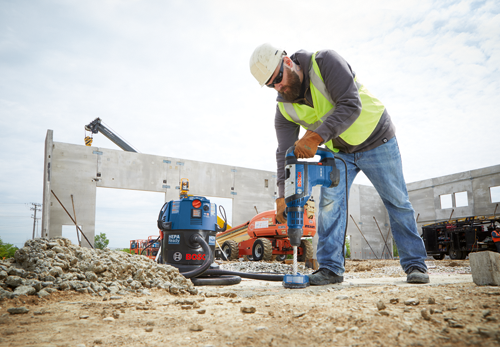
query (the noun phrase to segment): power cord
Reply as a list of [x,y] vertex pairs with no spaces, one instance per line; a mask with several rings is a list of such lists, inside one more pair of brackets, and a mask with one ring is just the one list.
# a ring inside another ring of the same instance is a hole
[[342,250],[344,255],[344,269],[345,267],[345,260],[346,256],[345,251],[345,241],[347,232],[348,222],[348,215],[349,217],[348,208],[348,197],[349,193],[348,188],[348,182],[347,165],[345,161],[341,158],[337,158],[336,156],[333,157],[337,160],[341,160],[344,164],[345,168],[345,179],[346,189],[345,187],[346,195],[346,218],[345,227]]

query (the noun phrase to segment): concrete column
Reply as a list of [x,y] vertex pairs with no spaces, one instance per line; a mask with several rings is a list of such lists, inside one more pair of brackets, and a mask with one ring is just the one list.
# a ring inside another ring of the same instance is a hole
[[47,130],[45,144],[44,165],[43,188],[42,218],[42,226],[41,237],[49,237],[50,213],[50,208],[51,186],[51,173],[53,142],[53,130]]

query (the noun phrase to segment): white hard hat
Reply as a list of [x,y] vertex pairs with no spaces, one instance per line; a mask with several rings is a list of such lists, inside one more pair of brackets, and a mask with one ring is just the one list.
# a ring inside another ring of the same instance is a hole
[[276,68],[280,62],[283,56],[287,53],[283,50],[275,47],[268,43],[264,43],[256,48],[253,53],[250,59],[250,70],[252,74],[257,80],[261,86],[264,86],[265,84],[273,74]]

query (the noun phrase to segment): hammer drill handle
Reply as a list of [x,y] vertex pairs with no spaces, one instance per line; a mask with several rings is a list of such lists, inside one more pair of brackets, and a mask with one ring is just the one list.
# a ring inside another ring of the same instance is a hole
[[[318,147],[315,155],[319,155],[321,159],[320,158],[320,163],[327,161],[329,159],[334,159],[334,152],[327,148]],[[287,151],[285,157],[290,164],[291,164],[293,163],[288,161],[295,159],[297,162],[297,158],[294,152],[295,150],[295,145],[292,145]]]

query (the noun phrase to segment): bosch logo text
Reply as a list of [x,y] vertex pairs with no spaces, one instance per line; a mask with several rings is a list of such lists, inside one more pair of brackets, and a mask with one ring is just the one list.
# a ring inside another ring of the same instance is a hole
[[205,254],[186,254],[186,260],[205,260]]
[[302,187],[302,173],[300,170],[297,174],[297,185],[298,187]]

